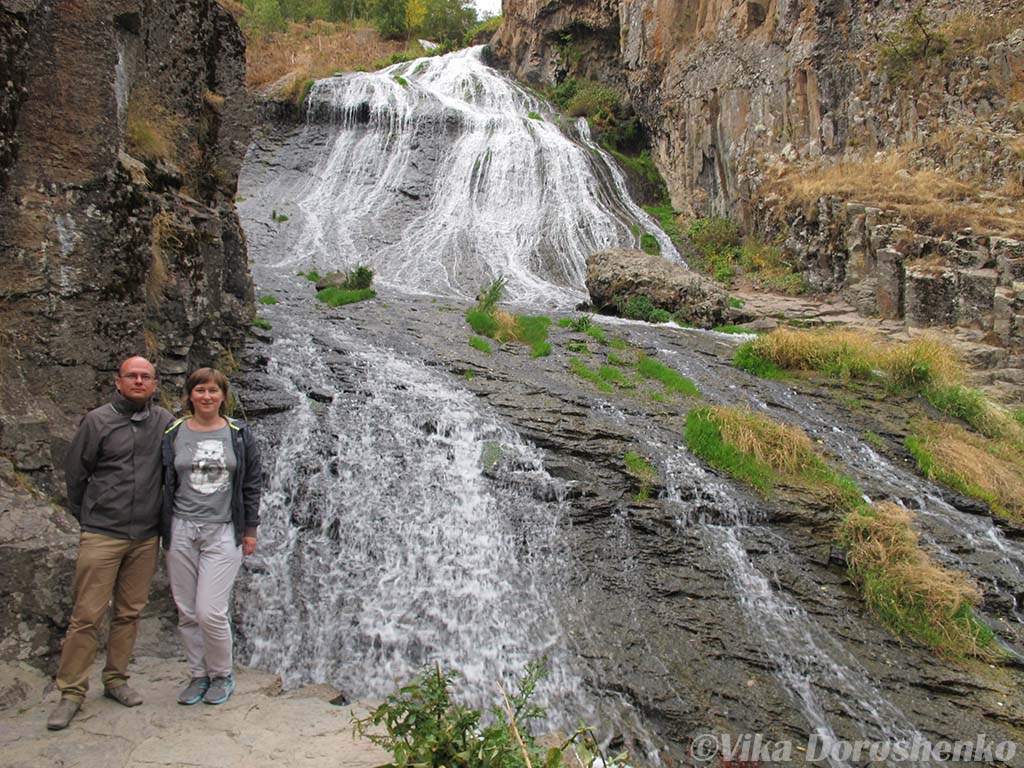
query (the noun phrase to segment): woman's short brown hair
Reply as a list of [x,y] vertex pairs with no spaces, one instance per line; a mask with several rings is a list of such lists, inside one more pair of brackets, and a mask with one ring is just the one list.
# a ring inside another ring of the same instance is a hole
[[195,370],[187,377],[183,394],[184,406],[187,411],[194,413],[194,409],[191,399],[191,394],[194,388],[199,385],[212,382],[223,392],[224,399],[219,408],[219,415],[225,416],[230,398],[230,387],[227,377],[219,370],[209,367],[204,367]]

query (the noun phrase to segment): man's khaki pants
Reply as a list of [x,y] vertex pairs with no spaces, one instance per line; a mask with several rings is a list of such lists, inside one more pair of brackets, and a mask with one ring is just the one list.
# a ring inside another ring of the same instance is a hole
[[127,682],[127,669],[136,639],[139,617],[146,603],[158,556],[158,536],[142,540],[121,539],[82,531],[73,587],[74,605],[70,623],[64,641],[56,682],[63,698],[83,701],[89,686],[89,672],[97,651],[97,632],[113,597],[113,608],[107,647],[107,661],[102,673],[104,687],[115,688]]

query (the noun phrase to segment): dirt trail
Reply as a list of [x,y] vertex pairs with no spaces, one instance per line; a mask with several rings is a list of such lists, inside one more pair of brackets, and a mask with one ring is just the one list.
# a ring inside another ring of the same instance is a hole
[[143,766],[217,766],[221,768],[320,768],[371,768],[387,762],[390,756],[367,741],[353,739],[350,721],[351,713],[365,714],[366,706],[334,706],[328,702],[338,694],[328,686],[313,686],[281,694],[277,675],[242,668],[236,671],[237,689],[228,703],[218,706],[198,705],[185,708],[174,701],[187,673],[183,660],[143,657],[133,665],[132,683],[144,697],[144,705],[130,710],[104,697],[98,687],[100,664],[93,670],[91,695],[67,731],[49,732],[45,725],[49,711],[59,699],[51,683],[40,674],[25,670],[20,680],[34,692],[20,705],[0,711],[0,765],[4,768],[40,768],[44,766],[87,768],[139,768]]

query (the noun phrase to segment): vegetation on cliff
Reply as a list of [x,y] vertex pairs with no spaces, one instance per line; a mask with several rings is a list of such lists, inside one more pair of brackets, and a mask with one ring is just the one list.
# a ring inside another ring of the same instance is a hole
[[453,695],[458,673],[435,666],[425,668],[416,678],[402,686],[366,717],[352,720],[355,732],[392,753],[393,761],[384,768],[416,768],[420,766],[447,766],[451,768],[558,768],[564,765],[616,767],[626,765],[627,755],[606,756],[591,729],[583,725],[556,746],[542,747],[532,730],[533,723],[544,720],[546,710],[531,701],[545,672],[544,662],[530,662],[513,690],[508,692],[499,684],[500,701],[491,707],[488,719],[481,711],[459,704]]
[[849,576],[859,587],[867,605],[890,629],[930,646],[939,653],[954,657],[991,656],[993,633],[974,617],[973,608],[981,601],[978,592],[964,574],[943,568],[922,549],[909,512],[888,502],[868,504],[854,481],[834,469],[803,431],[746,410],[722,407],[695,409],[688,414],[685,435],[687,447],[715,467],[749,484],[766,496],[780,489],[795,489],[818,499],[836,517],[836,540],[845,548]]
[[[500,17],[480,20],[473,6],[460,0],[241,0],[220,0],[237,19],[247,36],[247,82],[250,87],[266,87],[287,78],[280,94],[300,104],[312,81],[342,71],[377,69],[390,63],[449,51],[493,31],[500,22]],[[418,43],[418,38],[437,42],[439,47],[428,51]]]
[[787,373],[816,373],[843,380],[873,381],[891,391],[920,395],[938,412],[965,423],[973,432],[957,425],[922,418],[912,425],[913,433],[906,439],[907,446],[922,474],[987,503],[996,515],[1019,521],[1024,520],[1024,509],[1019,501],[1024,493],[1024,429],[1016,415],[967,384],[967,369],[953,350],[935,336],[922,336],[905,343],[889,342],[859,331],[840,329],[809,331],[779,329],[740,346],[733,361],[740,368],[759,376],[777,377]]

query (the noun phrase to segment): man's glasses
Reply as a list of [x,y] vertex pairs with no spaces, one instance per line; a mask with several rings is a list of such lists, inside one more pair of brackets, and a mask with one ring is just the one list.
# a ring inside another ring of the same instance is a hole
[[148,383],[156,380],[156,376],[148,374],[137,374],[131,373],[129,374],[119,375],[120,379],[136,380]]

